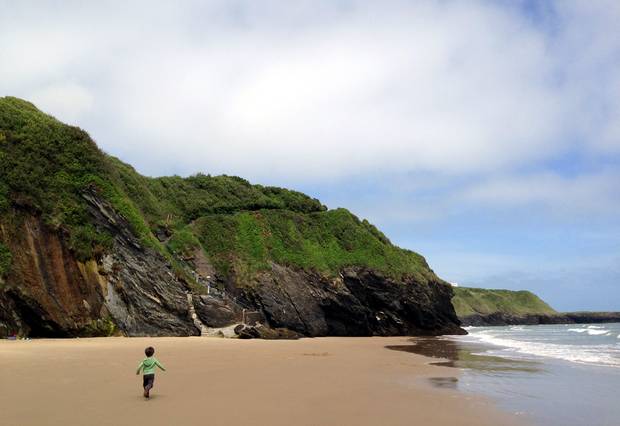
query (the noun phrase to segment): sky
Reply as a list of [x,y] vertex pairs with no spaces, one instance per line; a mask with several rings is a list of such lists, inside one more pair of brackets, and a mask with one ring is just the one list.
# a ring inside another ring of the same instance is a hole
[[558,310],[620,310],[620,20],[620,2],[614,0],[510,1],[298,1],[60,2],[0,0],[0,94],[25,98],[61,120],[86,129],[103,150],[133,165],[139,172],[151,176],[203,173],[239,175],[253,182],[297,189],[322,200],[329,208],[344,207],[377,225],[396,244],[422,253],[439,277],[466,286],[533,290]]

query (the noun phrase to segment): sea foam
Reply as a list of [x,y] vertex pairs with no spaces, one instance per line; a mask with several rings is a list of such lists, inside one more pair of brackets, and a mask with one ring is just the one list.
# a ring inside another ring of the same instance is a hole
[[601,327],[593,328],[595,327],[589,327],[587,328],[571,328],[567,330],[567,331],[579,333],[586,333],[589,335],[605,335],[609,333],[610,332],[609,330],[601,329]]
[[[494,355],[505,356],[511,357],[515,355],[530,355],[554,358],[577,363],[598,365],[616,367],[620,367],[620,351],[611,345],[578,345],[580,346],[530,341],[525,341],[512,339],[505,335],[499,336],[492,334],[495,332],[488,330],[483,330],[469,335],[485,343],[509,348],[509,353],[505,351],[494,351]],[[583,329],[589,331],[603,331],[603,330],[589,330]],[[604,331],[606,334],[609,330]]]
[[609,333],[609,330],[601,329],[588,329],[587,332],[590,335],[604,335]]

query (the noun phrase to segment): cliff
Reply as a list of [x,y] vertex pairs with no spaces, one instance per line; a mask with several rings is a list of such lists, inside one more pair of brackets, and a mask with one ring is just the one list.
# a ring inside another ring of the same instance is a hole
[[476,314],[481,315],[486,315],[498,312],[511,315],[544,314],[551,315],[557,313],[554,309],[532,292],[523,290],[519,291],[459,287],[455,287],[454,292],[453,303],[458,317],[465,317]]
[[620,312],[569,312],[561,313],[556,311],[534,293],[527,291],[514,291],[456,287],[452,301],[459,318],[464,326],[494,326],[517,325],[558,324],[620,322]]
[[131,336],[150,335],[189,335],[225,333],[234,327],[238,336],[268,338],[335,335],[399,335],[463,333],[451,303],[452,288],[436,276],[420,254],[398,248],[370,223],[362,221],[345,209],[330,210],[314,199],[295,191],[254,185],[238,177],[201,175],[149,178],[101,151],[83,130],[58,122],[24,100],[0,97],[0,336],[16,332],[23,335],[58,337],[122,334]]

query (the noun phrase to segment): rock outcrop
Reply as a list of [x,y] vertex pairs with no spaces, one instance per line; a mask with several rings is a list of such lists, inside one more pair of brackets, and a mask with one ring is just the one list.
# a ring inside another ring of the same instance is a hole
[[364,268],[348,268],[342,271],[340,277],[333,279],[323,277],[319,274],[293,270],[273,264],[271,273],[262,275],[257,285],[242,291],[242,300],[262,313],[270,326],[278,328],[286,328],[306,336],[324,336],[419,335],[462,334],[450,301],[451,287],[441,282],[417,283],[413,280],[396,281]]
[[610,323],[613,322],[620,322],[620,312],[579,312],[559,313],[551,315],[545,314],[512,315],[500,312],[496,312],[491,314],[483,315],[478,314],[460,317],[461,321],[464,326],[495,326],[518,325],[562,324]]
[[176,278],[167,260],[154,251],[144,247],[129,230],[128,222],[119,215],[104,201],[92,194],[85,194],[95,226],[108,230],[114,237],[113,249],[98,260],[79,262],[66,247],[62,235],[49,229],[36,215],[25,212],[15,212],[12,228],[5,224],[1,227],[3,240],[7,242],[11,253],[15,253],[5,289],[0,294],[0,320],[6,332],[14,331],[35,337],[63,337],[110,334],[117,331],[132,336],[196,335],[200,334],[189,318],[186,300],[187,286]]

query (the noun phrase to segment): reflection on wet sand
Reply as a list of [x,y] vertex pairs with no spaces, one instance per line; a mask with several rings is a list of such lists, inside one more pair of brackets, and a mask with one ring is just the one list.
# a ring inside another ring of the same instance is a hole
[[537,372],[541,371],[540,364],[536,362],[511,359],[481,354],[488,348],[484,346],[469,342],[465,342],[437,337],[430,338],[411,338],[411,345],[392,345],[386,346],[387,349],[408,352],[434,358],[440,358],[446,360],[437,362],[431,364],[442,366],[471,369],[481,373],[486,373],[495,375],[503,373],[518,372]]
[[436,387],[441,388],[456,389],[457,387],[458,382],[458,378],[454,377],[433,377],[428,379],[432,385],[433,384]]
[[[603,356],[609,356],[616,343],[616,333],[611,334],[611,343],[592,345],[603,329],[571,325],[537,325],[533,326],[477,328],[471,331],[472,336],[456,337],[450,336],[415,338],[402,340],[386,348],[435,358],[426,361],[434,364],[459,369],[437,369],[423,380],[442,391],[453,389],[463,393],[486,396],[507,412],[517,414],[524,424],[559,426],[608,425],[619,425],[620,406],[617,402],[620,379],[620,369],[568,361],[572,355],[587,355],[598,360]],[[505,346],[488,343],[484,337],[496,337],[494,341],[513,345]],[[533,349],[539,350],[544,356],[526,352]],[[615,325],[605,325],[606,331]],[[573,330],[586,330],[579,333]],[[411,380],[405,376],[403,380]]]

